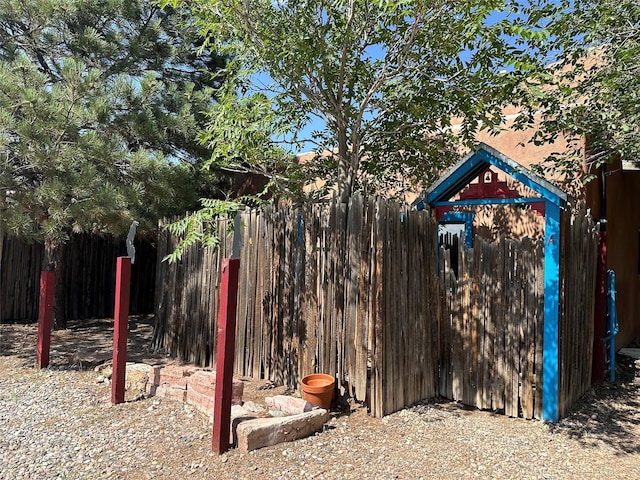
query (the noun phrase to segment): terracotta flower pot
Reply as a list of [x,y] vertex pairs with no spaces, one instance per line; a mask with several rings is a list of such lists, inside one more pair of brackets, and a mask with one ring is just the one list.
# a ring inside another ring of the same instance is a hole
[[321,408],[329,410],[332,402],[334,392],[335,378],[326,374],[311,374],[304,377],[301,382],[301,386],[303,393],[303,398],[307,401]]

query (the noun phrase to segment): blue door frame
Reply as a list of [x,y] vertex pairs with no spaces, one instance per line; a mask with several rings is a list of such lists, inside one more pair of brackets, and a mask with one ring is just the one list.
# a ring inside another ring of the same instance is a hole
[[[518,163],[485,144],[480,144],[478,150],[466,156],[454,166],[427,191],[426,201],[431,208],[439,206],[463,206],[485,204],[513,204],[545,201],[544,291],[543,371],[542,402],[542,416],[545,421],[558,422],[559,384],[559,337],[560,271],[560,243],[561,239],[560,222],[561,209],[566,205],[568,195],[544,179],[534,174]],[[528,187],[541,196],[530,198],[466,200],[450,201],[453,196],[457,194],[483,171],[490,166],[494,166]]]

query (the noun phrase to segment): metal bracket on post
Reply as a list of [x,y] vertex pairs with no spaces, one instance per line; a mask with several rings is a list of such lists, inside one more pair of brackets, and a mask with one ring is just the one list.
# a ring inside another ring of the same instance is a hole
[[136,229],[139,224],[137,221],[133,221],[130,227],[126,242],[127,253],[128,257],[130,257],[132,266],[135,262],[135,253],[134,238],[136,233]]

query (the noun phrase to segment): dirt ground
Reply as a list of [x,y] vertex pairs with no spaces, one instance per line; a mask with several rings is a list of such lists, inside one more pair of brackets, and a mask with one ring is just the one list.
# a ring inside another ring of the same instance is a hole
[[[52,331],[50,355],[50,369],[87,369],[112,360],[114,319],[70,320],[67,329]],[[589,411],[590,403],[602,399],[628,400],[634,402],[635,382],[640,375],[633,360],[626,356],[616,355],[616,382],[597,386],[586,394],[573,408],[573,416],[585,409]],[[177,360],[163,353],[155,352],[151,348],[154,320],[152,315],[130,316],[127,353],[127,362],[138,362],[156,365],[183,364]],[[37,340],[37,324],[5,324],[0,326],[0,356],[14,356],[20,358],[25,367],[33,367],[35,363],[35,351]],[[286,390],[285,386],[278,386],[268,381],[243,376],[244,388],[243,400],[262,402],[266,396],[296,393]],[[348,413],[358,412],[366,417],[366,409],[361,405],[345,403],[337,406]],[[629,347],[640,348],[640,336]]]
[[[208,417],[171,401],[153,398],[114,406],[109,403],[109,385],[97,382],[91,366],[111,358],[114,320],[106,319],[69,323],[69,329],[52,333],[50,368],[39,372],[35,368],[36,325],[0,325],[0,480],[23,478],[57,478],[62,471],[64,478],[153,479],[157,478],[284,479],[313,478],[327,479],[512,478],[541,478],[640,479],[640,372],[630,358],[618,356],[618,381],[591,388],[574,406],[566,417],[556,424],[509,418],[503,415],[471,409],[454,402],[432,399],[380,419],[369,417],[365,408],[352,403],[333,411],[323,430],[308,438],[243,454],[235,448],[220,456],[211,454],[211,427]],[[153,327],[152,317],[131,317],[128,360],[156,364],[170,364],[176,360],[149,350]],[[284,387],[276,387],[265,381],[243,377],[245,401],[263,402],[264,397],[284,393]],[[112,449],[116,438],[123,447],[122,452]]]
[[[50,354],[50,369],[69,369],[86,370],[112,360],[114,319],[90,319],[70,321],[66,330],[52,330]],[[183,364],[177,360],[163,353],[154,352],[151,347],[154,321],[153,316],[130,316],[127,352],[127,362],[145,363],[151,365]],[[6,324],[0,326],[0,356],[15,356],[21,359],[25,367],[33,367],[35,363],[35,355],[37,340],[37,326],[33,324]],[[267,381],[243,377],[244,388],[243,400],[262,403],[266,396],[290,394],[284,386],[277,386]]]

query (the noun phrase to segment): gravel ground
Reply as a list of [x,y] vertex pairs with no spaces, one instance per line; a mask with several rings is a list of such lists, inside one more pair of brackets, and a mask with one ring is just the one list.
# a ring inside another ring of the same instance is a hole
[[[207,417],[190,407],[170,400],[152,398],[113,406],[110,402],[110,385],[96,382],[96,374],[73,363],[80,345],[109,351],[111,339],[101,322],[53,334],[51,368],[40,371],[33,368],[36,325],[0,325],[0,479],[182,479],[295,479],[306,478],[331,479],[507,478],[518,479],[531,478],[640,479],[640,379],[632,364],[622,366],[623,381],[592,389],[565,419],[554,425],[466,409],[455,403],[424,403],[380,419],[370,418],[364,409],[354,406],[333,415],[323,431],[309,438],[244,454],[234,450],[218,457],[211,452],[211,426]],[[259,401],[259,396],[281,393],[280,389],[260,390],[267,384],[246,378],[246,397]],[[153,360],[153,355],[131,346],[131,356]],[[138,328],[139,341],[146,339],[151,327],[141,323]],[[156,356],[155,361],[168,361]]]

